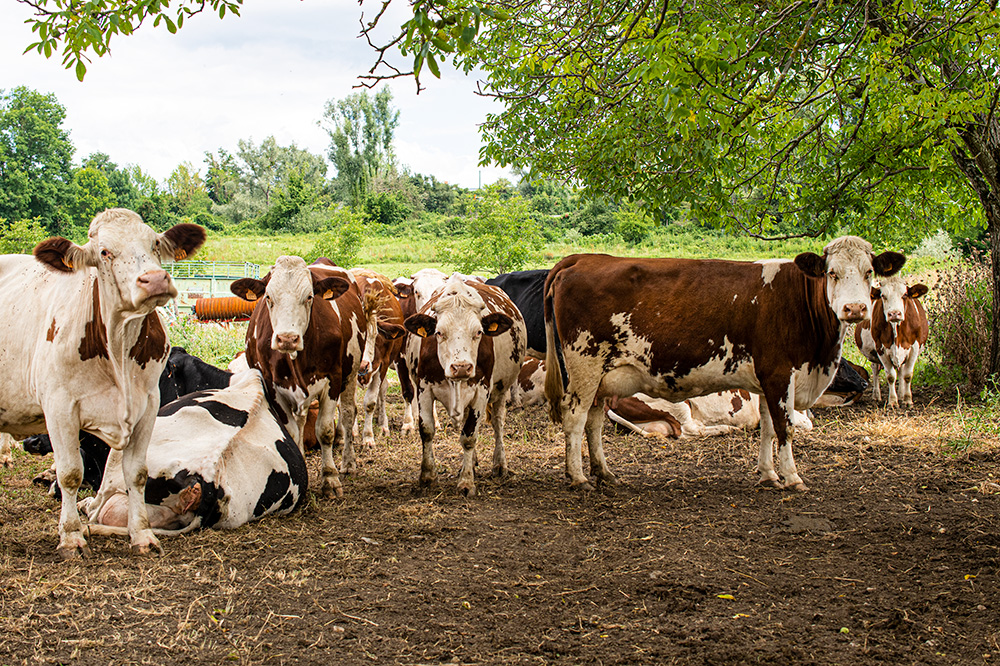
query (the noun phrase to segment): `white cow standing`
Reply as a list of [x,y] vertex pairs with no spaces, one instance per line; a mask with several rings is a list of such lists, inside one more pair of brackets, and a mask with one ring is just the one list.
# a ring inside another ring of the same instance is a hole
[[416,399],[419,409],[418,426],[423,447],[420,483],[427,486],[436,480],[437,472],[433,454],[435,400],[442,403],[452,421],[460,431],[463,459],[458,485],[459,491],[470,497],[476,494],[474,475],[478,427],[490,407],[495,441],[492,474],[504,477],[508,472],[503,443],[503,426],[506,410],[507,391],[516,382],[526,348],[526,333],[523,318],[509,298],[498,288],[455,274],[426,302],[420,312],[407,318],[405,325],[412,334],[406,348],[407,363],[415,380]]
[[51,238],[37,245],[34,255],[0,255],[0,406],[0,429],[18,438],[48,432],[51,438],[62,497],[58,552],[66,559],[89,553],[77,507],[77,493],[83,477],[78,431],[93,433],[122,453],[122,465],[128,491],[128,528],[133,552],[144,553],[161,548],[150,528],[143,496],[146,479],[146,451],[159,403],[158,380],[168,358],[169,341],[156,309],[178,294],[161,262],[166,259],[179,260],[191,255],[205,240],[205,231],[196,225],[182,223],[159,235],[130,210],[111,209],[97,215],[89,226],[89,241],[81,247],[63,238]]

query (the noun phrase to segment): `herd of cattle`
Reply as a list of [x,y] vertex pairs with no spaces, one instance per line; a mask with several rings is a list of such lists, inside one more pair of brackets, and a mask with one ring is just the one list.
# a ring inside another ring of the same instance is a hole
[[[159,235],[130,210],[112,209],[95,216],[83,247],[58,237],[39,243],[33,255],[0,255],[0,340],[7,351],[0,359],[0,430],[24,441],[25,450],[54,453],[54,488],[61,496],[58,552],[68,558],[88,553],[85,534],[127,534],[137,554],[160,548],[157,536],[206,527],[232,528],[265,515],[288,513],[300,503],[309,484],[304,452],[314,444],[322,451],[321,493],[342,496],[341,476],[356,470],[356,447],[374,447],[376,412],[380,433],[389,433],[385,406],[388,368],[394,365],[406,404],[403,431],[418,431],[423,447],[420,484],[436,481],[433,445],[439,402],[458,431],[463,454],[457,490],[475,496],[476,441],[481,422],[489,422],[495,438],[491,474],[507,475],[503,425],[508,405],[545,404],[566,437],[566,473],[575,488],[615,482],[601,446],[604,417],[632,431],[670,436],[711,435],[760,424],[759,483],[783,489],[806,490],[791,453],[794,427],[810,428],[809,407],[849,402],[867,387],[867,371],[842,360],[842,346],[852,323],[858,347],[872,363],[874,395],[879,400],[878,370],[887,369],[890,405],[912,402],[910,383],[916,358],[927,337],[926,315],[918,299],[928,290],[895,277],[906,257],[893,251],[875,255],[869,242],[851,235],[831,241],[822,254],[802,253],[793,260],[738,261],[622,258],[593,254],[571,255],[548,270],[513,272],[490,280],[426,269],[394,282],[365,269],[344,270],[323,259],[309,266],[299,257],[280,256],[264,279],[237,279],[231,291],[256,305],[248,325],[246,352],[222,371],[170,345],[156,309],[178,294],[161,261],[189,258],[206,239],[197,225],[180,224]],[[356,393],[365,384],[362,440],[355,443]],[[95,496],[77,502],[82,482],[97,488]],[[582,442],[586,436],[591,475],[583,472]]]

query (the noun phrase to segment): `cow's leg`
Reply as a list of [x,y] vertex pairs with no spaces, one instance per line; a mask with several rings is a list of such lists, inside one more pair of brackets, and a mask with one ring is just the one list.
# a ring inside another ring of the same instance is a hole
[[769,409],[760,409],[760,442],[758,464],[758,473],[760,474],[759,485],[780,489],[784,489],[774,468],[773,457],[773,447],[775,436],[775,430]]
[[12,451],[12,447],[14,440],[10,434],[6,433],[0,433],[0,465],[6,467],[11,466],[13,462]]
[[492,470],[492,476],[499,478],[506,478],[509,474],[509,470],[507,462],[503,440],[503,430],[507,407],[506,400],[506,391],[502,392],[496,392],[497,399],[491,404],[492,416],[492,424],[494,435],[494,448]]
[[603,452],[602,435],[604,420],[604,413],[602,404],[589,408],[585,428],[588,445],[591,473],[599,483],[615,484],[617,480],[615,476],[609,469]]
[[354,455],[353,448],[349,449],[344,448],[344,425],[343,420],[335,425],[334,413],[338,402],[330,397],[325,390],[319,398],[319,409],[315,429],[316,437],[321,449],[322,471],[321,493],[325,496],[332,496],[343,497],[343,491],[339,470],[336,463],[336,456],[343,451],[343,469],[345,474],[354,469]]
[[[482,416],[482,406],[474,403],[467,408],[466,415],[459,438],[462,449],[462,463],[457,488],[459,492],[470,498],[476,495],[474,472],[476,464],[476,447],[479,422]],[[496,451],[493,458],[496,462]],[[502,443],[498,446],[502,448]]]
[[873,400],[877,403],[881,403],[881,393],[879,379],[879,375],[882,365],[880,360],[876,359],[871,361],[872,375],[872,394]]
[[415,403],[415,392],[405,360],[402,357],[396,362],[395,367],[400,384],[401,392],[404,403],[404,411],[401,432],[405,433],[410,432],[415,430],[415,420],[417,413],[417,409]]
[[148,554],[154,549],[163,555],[162,549],[150,526],[145,499],[145,489],[147,478],[147,452],[157,413],[157,405],[149,405],[145,413],[133,429],[128,442],[122,452],[122,470],[128,497],[128,527],[132,552],[136,554]]
[[72,419],[57,419],[48,413],[49,432],[61,495],[61,509],[58,529],[59,539],[58,552],[65,560],[90,555],[90,551],[82,532],[82,526],[77,505],[77,494],[83,478],[83,466],[79,446],[79,431],[77,422]]
[[912,389],[912,380],[916,363],[920,351],[919,343],[914,343],[900,370],[900,398],[905,405],[909,406],[913,406]]
[[[766,395],[767,409],[761,409],[762,438],[760,456],[764,457],[764,427],[765,411],[768,415],[771,429],[778,445],[778,473],[783,481],[782,485],[775,482],[771,484],[777,487],[805,493],[808,489],[797,472],[792,449],[794,427],[792,423],[792,413],[794,409],[794,377],[792,377],[783,395],[776,390],[769,390]],[[769,441],[767,447],[769,459],[771,446]]]
[[378,421],[381,435],[386,439],[390,435],[389,424],[386,405],[388,382],[386,374],[388,368],[384,367],[381,371],[380,386],[377,404]]
[[417,394],[414,402],[417,406],[417,423],[422,445],[422,455],[420,479],[420,486],[428,486],[436,482],[437,472],[433,449],[433,439],[435,434],[434,401],[433,395],[429,388],[422,389],[418,387]]
[[897,382],[898,371],[891,360],[885,366],[888,389],[889,393],[888,402],[888,407],[898,407]]
[[582,442],[589,410],[588,406],[593,403],[594,396],[590,395],[586,401],[581,400],[572,407],[566,406],[571,404],[568,396],[573,395],[567,392],[562,399],[562,423],[566,441],[566,473],[570,480],[571,488],[583,490],[594,490],[593,486],[583,473],[582,460]]
[[373,423],[382,381],[381,383],[380,373],[376,372],[371,377],[363,398],[364,418],[364,424],[362,436],[362,447],[370,451],[374,450],[375,443]]

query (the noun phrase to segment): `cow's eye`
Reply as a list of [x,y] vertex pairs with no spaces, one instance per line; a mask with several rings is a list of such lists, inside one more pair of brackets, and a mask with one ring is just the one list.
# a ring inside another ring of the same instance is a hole
[[113,254],[107,249],[102,249],[101,251],[101,255],[103,259],[109,260],[113,258]]
[[828,275],[833,281],[837,281],[840,279],[839,278],[838,274],[834,271],[830,271],[829,270]]
[[873,275],[873,270],[870,269],[866,272],[865,277],[867,279],[871,279]]

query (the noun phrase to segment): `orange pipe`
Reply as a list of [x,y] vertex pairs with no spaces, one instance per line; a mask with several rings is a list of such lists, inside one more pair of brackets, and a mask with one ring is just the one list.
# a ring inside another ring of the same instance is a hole
[[195,303],[194,310],[196,317],[200,320],[241,319],[249,318],[256,304],[235,296],[230,297],[198,298]]

